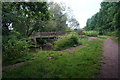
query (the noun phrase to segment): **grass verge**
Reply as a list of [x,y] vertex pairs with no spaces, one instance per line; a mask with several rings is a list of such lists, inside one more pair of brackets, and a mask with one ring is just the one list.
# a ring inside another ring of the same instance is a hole
[[119,41],[120,38],[115,36],[108,36],[108,37],[119,44],[120,44],[120,39]]
[[35,57],[35,59],[26,61],[25,64],[15,67],[9,67],[4,70],[3,71],[3,78],[94,78],[94,74],[99,73],[100,64],[102,63],[98,62],[101,60],[100,56],[102,56],[102,41],[98,40],[91,40],[93,41],[89,41],[86,46],[82,47],[83,48],[76,49],[74,53],[65,52],[55,51],[42,51],[37,54],[33,54],[31,55]]
[[108,37],[104,36],[99,35],[98,38],[103,39],[108,39],[106,38]]

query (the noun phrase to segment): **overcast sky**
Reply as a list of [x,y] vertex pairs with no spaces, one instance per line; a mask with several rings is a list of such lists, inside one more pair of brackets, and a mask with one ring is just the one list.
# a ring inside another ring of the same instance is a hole
[[50,1],[59,2],[57,3],[63,2],[72,9],[76,19],[77,19],[80,24],[80,28],[83,28],[86,24],[87,19],[91,17],[93,15],[98,12],[100,8],[100,3],[104,0],[48,0]]

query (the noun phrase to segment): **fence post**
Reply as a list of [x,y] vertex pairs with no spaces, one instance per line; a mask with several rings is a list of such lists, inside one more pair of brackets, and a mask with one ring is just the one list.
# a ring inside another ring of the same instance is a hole
[[35,37],[33,39],[35,43],[35,49],[37,46],[37,41]]

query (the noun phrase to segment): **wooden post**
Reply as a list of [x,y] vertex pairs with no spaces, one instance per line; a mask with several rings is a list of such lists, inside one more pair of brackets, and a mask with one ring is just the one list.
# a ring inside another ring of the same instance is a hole
[[37,42],[35,36],[33,39],[35,43],[35,49],[37,46]]

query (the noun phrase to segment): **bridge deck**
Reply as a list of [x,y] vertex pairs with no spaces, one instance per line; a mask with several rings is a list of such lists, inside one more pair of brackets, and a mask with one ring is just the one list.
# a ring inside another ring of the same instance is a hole
[[55,36],[34,36],[36,37],[31,37],[28,39],[44,39],[42,40],[51,39],[57,39],[59,37]]

